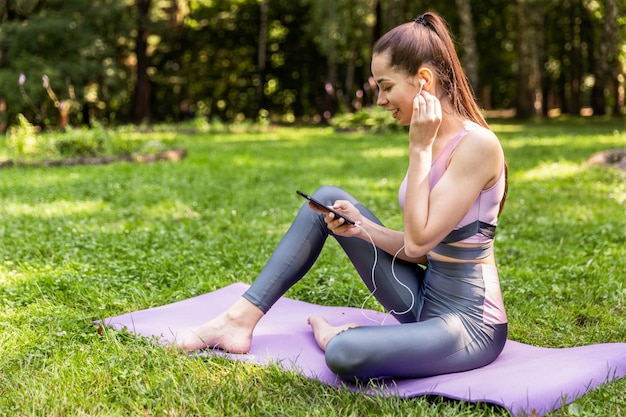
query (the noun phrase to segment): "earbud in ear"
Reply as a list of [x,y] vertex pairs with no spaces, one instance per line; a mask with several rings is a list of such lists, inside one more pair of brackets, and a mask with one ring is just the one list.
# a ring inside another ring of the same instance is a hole
[[422,92],[424,86],[426,82],[426,80],[422,78],[420,78],[419,81],[419,86],[420,84],[419,90],[417,94],[418,95],[420,95]]

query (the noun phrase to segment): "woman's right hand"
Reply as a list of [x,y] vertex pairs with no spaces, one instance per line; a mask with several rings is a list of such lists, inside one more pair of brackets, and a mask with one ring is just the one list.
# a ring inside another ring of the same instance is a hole
[[[324,220],[326,223],[328,228],[336,235],[348,237],[359,236],[360,234],[360,227],[355,226],[348,223],[343,218],[336,218],[333,213],[326,213]],[[360,225],[363,219],[361,214],[357,208],[351,203],[345,200],[338,200],[330,207],[334,210],[340,213],[357,224]]]
[[433,143],[442,120],[442,113],[441,104],[438,98],[426,91],[421,91],[421,93],[416,95],[413,102],[413,109],[409,134],[410,144],[424,148],[431,147]]

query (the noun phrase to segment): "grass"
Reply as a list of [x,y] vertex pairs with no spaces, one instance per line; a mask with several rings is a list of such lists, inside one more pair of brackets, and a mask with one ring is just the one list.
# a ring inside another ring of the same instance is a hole
[[[123,332],[105,331],[99,334],[91,321],[192,297],[238,281],[251,282],[289,225],[301,202],[294,190],[312,191],[322,184],[336,184],[353,192],[391,227],[400,228],[402,222],[395,195],[406,168],[406,136],[402,134],[335,133],[325,128],[268,128],[237,132],[189,134],[155,130],[134,140],[159,140],[188,148],[189,157],[180,163],[129,164],[51,168],[5,169],[0,172],[0,415],[33,416],[106,416],[129,415],[159,416],[372,415],[505,416],[503,409],[429,398],[405,399],[368,397],[329,387],[275,367],[259,367],[218,358],[190,359]],[[584,166],[584,161],[595,152],[626,146],[626,126],[623,121],[572,120],[537,123],[492,122],[501,139],[510,165],[510,194],[498,231],[496,250],[510,323],[510,338],[525,343],[554,347],[626,341],[626,174],[609,168]],[[320,304],[360,306],[367,293],[344,256],[331,241],[309,276],[286,294],[293,298]],[[626,380],[609,384],[552,414],[614,416],[626,410]]]

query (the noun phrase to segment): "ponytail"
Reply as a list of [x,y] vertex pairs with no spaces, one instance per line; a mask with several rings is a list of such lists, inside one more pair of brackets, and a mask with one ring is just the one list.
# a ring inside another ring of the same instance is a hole
[[[390,66],[404,71],[411,76],[416,74],[422,65],[427,64],[435,71],[442,88],[446,93],[452,105],[453,111],[462,118],[470,120],[488,129],[488,124],[481,112],[472,89],[462,67],[456,51],[452,36],[444,19],[434,12],[427,12],[412,21],[393,28],[377,41],[373,47],[373,54],[389,53],[390,61]],[[508,167],[505,160],[504,166],[505,174],[505,192],[500,204],[501,213],[508,191]]]
[[378,54],[389,51],[390,57],[390,65],[406,71],[410,75],[416,74],[420,67],[425,64],[429,64],[433,69],[440,80],[441,86],[450,99],[455,113],[480,125],[489,128],[487,123],[481,112],[456,52],[452,37],[445,21],[437,13],[427,12],[411,22],[398,26],[387,33],[374,44],[373,53]]

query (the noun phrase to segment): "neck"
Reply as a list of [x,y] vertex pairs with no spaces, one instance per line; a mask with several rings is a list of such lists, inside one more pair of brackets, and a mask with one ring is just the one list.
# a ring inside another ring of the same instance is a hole
[[444,115],[444,116],[437,133],[435,141],[441,141],[446,142],[450,138],[460,131],[468,121],[464,119],[457,116],[448,115]]
[[457,116],[452,116],[448,114],[444,116],[437,133],[437,135],[433,144],[433,160],[456,134],[464,128],[464,124],[468,121]]

